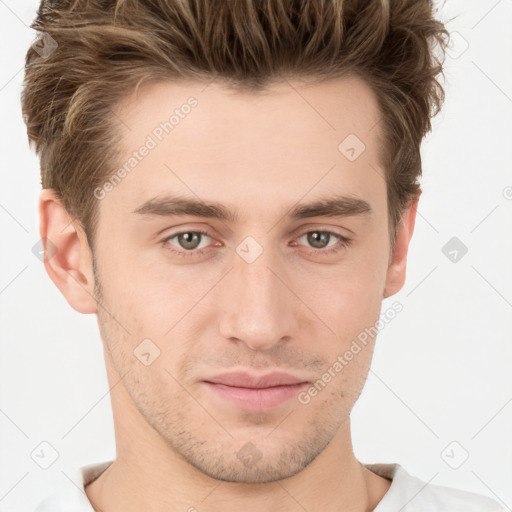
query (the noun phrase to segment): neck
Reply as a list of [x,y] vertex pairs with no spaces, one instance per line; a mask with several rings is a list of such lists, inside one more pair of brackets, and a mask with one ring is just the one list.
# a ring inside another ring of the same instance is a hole
[[162,512],[207,510],[213,512],[227,512],[236,511],[253,512],[270,509],[284,512],[302,510],[321,511],[367,512],[374,509],[387,491],[391,482],[371,472],[362,466],[354,456],[349,442],[350,434],[349,420],[347,421],[327,448],[301,472],[291,477],[273,482],[252,484],[221,481],[209,477],[192,466],[167,447],[162,446],[155,431],[133,438],[144,439],[143,443],[136,442],[120,451],[113,464],[86,488],[86,494],[97,512],[133,512],[143,510],[154,512]]

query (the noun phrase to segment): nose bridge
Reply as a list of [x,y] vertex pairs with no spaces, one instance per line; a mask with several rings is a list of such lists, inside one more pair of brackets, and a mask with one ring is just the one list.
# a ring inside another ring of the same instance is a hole
[[273,272],[279,273],[278,258],[273,256],[272,251],[259,249],[253,243],[250,239],[247,246],[242,242],[237,248],[237,254],[233,255],[233,269],[227,277],[229,281],[225,288],[220,329],[223,336],[228,339],[238,338],[254,350],[265,350],[270,348],[284,337],[293,335],[297,320],[294,311],[293,295],[289,292],[281,281]]

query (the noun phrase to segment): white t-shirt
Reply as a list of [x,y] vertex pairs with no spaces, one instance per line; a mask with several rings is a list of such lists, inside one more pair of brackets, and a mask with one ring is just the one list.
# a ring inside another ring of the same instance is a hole
[[[379,475],[392,480],[390,487],[373,512],[506,512],[502,506],[490,498],[474,493],[438,485],[428,484],[406,472],[399,464],[363,464],[366,468]],[[107,461],[87,465],[78,469],[72,477],[73,482],[66,482],[58,491],[41,502],[34,512],[94,512],[85,492],[85,486],[107,469],[113,461]]]

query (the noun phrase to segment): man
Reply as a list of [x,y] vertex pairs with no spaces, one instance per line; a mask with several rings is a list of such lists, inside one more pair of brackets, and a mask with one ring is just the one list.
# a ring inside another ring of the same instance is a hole
[[428,1],[222,1],[78,0],[70,2],[43,2],[34,25],[44,36],[28,53],[22,104],[30,138],[41,158],[43,185],[39,207],[47,273],[76,311],[97,314],[110,387],[116,438],[116,459],[80,468],[78,486],[45,500],[37,511],[72,511],[277,510],[414,511],[502,510],[496,502],[472,493],[425,484],[397,464],[361,464],[352,451],[350,413],[363,388],[371,362],[382,301],[402,289],[420,190],[420,144],[444,98],[438,78],[447,34]]

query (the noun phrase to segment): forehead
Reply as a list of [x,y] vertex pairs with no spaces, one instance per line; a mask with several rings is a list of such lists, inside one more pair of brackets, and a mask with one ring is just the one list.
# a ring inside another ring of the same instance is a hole
[[117,108],[118,128],[122,137],[118,167],[126,170],[108,199],[122,198],[127,207],[134,207],[158,193],[179,193],[234,203],[242,196],[254,199],[255,193],[261,192],[261,201],[277,201],[286,196],[291,203],[307,193],[313,198],[326,192],[364,196],[373,195],[371,189],[377,187],[382,195],[384,172],[380,166],[380,112],[373,91],[361,80],[353,76],[309,85],[302,82],[288,80],[257,93],[236,91],[219,82],[205,83],[193,81],[166,81],[145,85],[122,101]]
[[[369,142],[380,117],[378,105],[373,91],[362,79],[352,76],[311,84],[288,80],[276,83],[255,93],[236,90],[217,80],[209,83],[194,81],[163,81],[144,85],[121,101],[117,109],[122,125],[120,129],[126,128],[126,143],[138,142],[131,137],[134,125],[148,134],[161,123],[165,124],[175,112],[179,119],[172,120],[173,130],[172,138],[182,145],[193,145],[195,149],[214,150],[217,144],[227,145],[226,137],[237,143],[245,141],[254,143],[256,137],[266,139],[266,143],[272,142],[264,135],[273,133],[271,128],[287,127],[287,131],[275,140],[276,144],[299,142],[307,138],[316,139],[320,136],[325,139],[326,145],[330,145],[345,134],[352,133]],[[186,107],[192,97],[197,105],[190,109]],[[194,120],[190,123],[181,123],[188,117]]]

